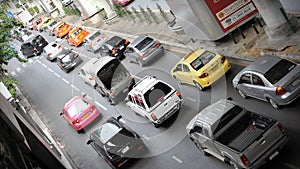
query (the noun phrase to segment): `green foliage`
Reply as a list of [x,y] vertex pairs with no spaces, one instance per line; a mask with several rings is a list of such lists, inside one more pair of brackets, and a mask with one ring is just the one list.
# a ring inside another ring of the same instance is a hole
[[19,26],[23,24],[19,22],[17,22],[10,17],[6,17],[5,15],[5,11],[2,6],[0,9],[0,22],[1,20],[0,29],[0,74],[3,75],[6,71],[3,67],[3,66],[8,64],[8,61],[12,58],[16,58],[20,61],[23,62],[27,61],[18,56],[18,53],[12,48],[11,47],[8,42],[9,42],[9,33],[12,29],[15,26]]
[[20,8],[22,6],[18,3],[15,4],[16,8]]
[[39,8],[36,6],[33,7],[33,8],[36,13],[39,13]]
[[1,80],[3,83],[7,88],[12,96],[15,96],[15,91],[14,84],[17,84],[17,82],[13,77],[5,75],[5,76],[2,77]]
[[35,11],[32,7],[28,8],[27,7],[28,12],[32,15],[34,15]]
[[71,9],[65,6],[62,7],[65,13],[65,14],[69,16],[70,15],[74,15],[81,16],[81,13],[79,9],[77,8],[73,8]]
[[113,4],[114,10],[116,14],[120,17],[122,17],[126,15],[126,12],[120,4],[114,3]]

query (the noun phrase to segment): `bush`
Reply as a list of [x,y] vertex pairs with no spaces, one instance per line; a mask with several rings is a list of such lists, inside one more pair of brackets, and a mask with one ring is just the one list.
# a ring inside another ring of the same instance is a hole
[[18,83],[17,82],[13,77],[9,76],[3,76],[3,78],[1,79],[3,83],[7,88],[12,96],[16,95],[15,94],[15,90],[14,85]]
[[39,13],[39,8],[36,6],[33,7],[33,8],[36,13]]
[[35,11],[34,8],[30,7],[31,8],[27,8],[28,12],[32,15],[34,15]]
[[21,7],[19,3],[17,3],[15,4],[16,8],[20,8]]

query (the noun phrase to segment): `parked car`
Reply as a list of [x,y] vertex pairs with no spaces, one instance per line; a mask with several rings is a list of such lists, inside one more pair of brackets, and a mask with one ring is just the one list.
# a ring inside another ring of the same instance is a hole
[[76,96],[70,100],[64,105],[61,113],[59,114],[64,117],[70,125],[72,125],[77,132],[81,132],[83,128],[84,128],[88,125],[100,115],[100,113],[96,107],[96,106],[83,97],[79,96]]
[[145,76],[145,77],[133,86],[132,90],[128,93],[128,97],[126,99],[126,104],[135,112],[150,121],[155,127],[159,127],[162,123],[180,109],[183,103],[183,100],[180,92],[176,90],[171,86],[165,82],[157,79],[154,77],[149,76]]
[[102,96],[107,96],[111,104],[115,104],[117,99],[119,99],[121,94],[127,95],[128,90],[130,90],[135,83],[133,76],[129,72],[118,59],[111,57],[106,56],[106,57],[95,58],[91,58],[87,63],[82,66],[79,75],[86,83],[91,85],[99,91]]
[[54,20],[54,21],[47,26],[48,32],[50,36],[54,36],[55,34],[55,28],[62,23],[64,22],[60,21],[59,22]]
[[69,33],[67,37],[67,41],[69,44],[69,45],[78,47],[80,45],[84,42],[85,37],[90,33],[86,31],[87,30],[80,28],[82,27],[76,27],[72,29]]
[[199,49],[191,52],[179,61],[174,67],[171,72],[171,74],[176,81],[181,84],[185,83],[196,86],[200,91],[204,90],[205,88],[209,86],[216,81],[226,73],[230,70],[231,66],[226,58],[226,57],[220,55],[203,49]]
[[72,28],[70,25],[64,22],[58,25],[57,26],[55,29],[56,30],[55,35],[60,38],[61,38],[67,35]]
[[120,5],[124,7],[125,6],[132,2],[134,0],[113,0],[113,2]]
[[24,56],[28,58],[34,56],[41,55],[42,51],[43,53],[43,48],[48,45],[48,43],[46,39],[42,36],[41,35],[37,35],[30,41],[21,45],[21,49],[20,50]]
[[142,140],[139,135],[124,124],[120,120],[122,116],[116,117],[118,118],[111,117],[94,131],[90,134],[90,138],[87,142],[88,145],[91,145],[98,154],[105,159],[106,162],[114,169],[122,167],[125,163],[134,158],[139,158],[144,152],[146,148]]
[[66,49],[61,53],[61,54],[57,56],[57,63],[60,68],[64,71],[68,73],[81,63],[84,61],[80,58],[79,54],[71,49],[72,50]]
[[163,47],[159,41],[152,38],[148,36],[140,36],[137,38],[131,43],[127,46],[125,51],[124,54],[129,61],[138,63],[140,66],[144,66],[146,64],[150,61],[162,54],[163,50]]
[[31,30],[38,30],[39,25],[42,23],[42,18],[36,18],[31,22],[32,23],[28,25],[28,28]]
[[287,143],[288,138],[282,125],[276,120],[263,115],[248,111],[231,100],[222,99],[200,111],[188,124],[186,128],[188,136],[191,140],[204,155],[211,155],[230,165],[236,169],[247,169],[258,168],[266,162],[273,159],[278,154],[280,149]]
[[289,104],[295,100],[300,96],[300,65],[284,59],[278,57],[272,56],[262,56],[254,62],[239,72],[234,78],[232,82],[234,87],[238,92],[242,98],[251,97],[270,102],[270,103],[274,108],[278,109],[281,105],[285,105]]
[[102,33],[98,30],[95,31],[91,33],[87,36],[85,38],[84,43],[85,41],[85,46],[86,50],[90,52],[97,53],[100,49],[100,48],[107,39],[107,35]]
[[20,31],[20,36],[21,42],[25,43],[31,41],[35,36],[35,35],[28,31],[29,30],[23,29]]
[[56,59],[56,57],[62,53],[64,49],[63,48],[63,47],[55,42],[50,42],[43,50],[45,54],[47,59],[51,61],[57,60]]
[[120,60],[125,59],[124,52],[126,48],[129,44],[130,42],[126,39],[124,39],[118,36],[113,36],[103,44],[100,48],[100,55],[103,56],[109,56],[114,57]]
[[47,25],[49,25],[52,21],[53,23],[53,19],[51,18],[47,18],[43,20],[43,23],[42,21],[40,28],[39,26],[39,31],[44,31],[45,30]]

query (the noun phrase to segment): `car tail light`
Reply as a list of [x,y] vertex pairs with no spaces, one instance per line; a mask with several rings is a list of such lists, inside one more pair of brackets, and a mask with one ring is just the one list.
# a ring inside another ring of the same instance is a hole
[[115,48],[112,50],[112,54],[115,54],[117,51]]
[[143,54],[142,54],[138,57],[140,58],[144,58],[145,57],[145,53]]
[[118,164],[118,167],[120,167],[124,164],[122,162]]
[[176,95],[181,99],[182,98],[181,94],[178,90],[176,93]]
[[285,133],[285,129],[280,122],[277,126],[279,130],[280,130],[282,134]]
[[226,60],[226,57],[224,56],[222,56],[221,61],[222,65]]
[[110,91],[110,96],[114,96],[114,92]]
[[60,45],[59,44],[58,49],[61,49],[63,47]]
[[128,44],[129,42],[130,41],[126,39],[125,42],[125,44]]
[[154,46],[155,47],[160,46],[162,44],[158,41],[157,41]]
[[90,77],[89,80],[94,80],[94,78],[92,77]]
[[155,121],[157,121],[157,118],[154,113],[151,113],[151,118]]
[[37,51],[37,49],[35,48],[32,50]]
[[80,123],[79,122],[78,118],[77,120],[72,121],[72,124]]
[[208,76],[208,73],[203,73],[203,74],[198,77],[200,78],[204,78]]
[[287,91],[280,86],[277,86],[276,89],[276,95],[282,95]]
[[52,53],[49,53],[48,56],[52,55]]
[[246,167],[247,167],[251,164],[250,163],[245,155],[244,154],[241,156],[241,160]]

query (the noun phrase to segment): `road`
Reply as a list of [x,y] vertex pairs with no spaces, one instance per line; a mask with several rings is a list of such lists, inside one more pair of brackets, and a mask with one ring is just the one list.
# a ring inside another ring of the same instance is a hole
[[[189,121],[202,109],[212,103],[222,98],[232,97],[234,101],[247,108],[248,110],[269,116],[279,120],[285,127],[290,139],[289,143],[274,160],[261,168],[268,169],[300,169],[299,153],[300,147],[300,125],[296,119],[300,119],[299,108],[300,110],[299,99],[294,103],[279,110],[275,110],[268,103],[249,98],[250,99],[242,99],[232,87],[231,80],[243,67],[238,60],[233,61],[231,73],[227,76],[220,79],[210,88],[203,92],[199,92],[195,87],[187,85],[180,85],[175,82],[169,73],[171,69],[185,54],[174,52],[173,48],[168,48],[161,57],[143,68],[126,60],[121,61],[135,77],[136,81],[146,75],[151,75],[163,80],[170,84],[174,87],[181,91],[185,102],[179,113],[169,120],[166,124],[159,128],[154,128],[149,122],[134,114],[122,101],[115,106],[111,106],[108,102],[106,98],[104,98],[91,87],[84,83],[78,75],[81,66],[93,57],[98,57],[98,55],[89,53],[82,46],[76,49],[85,62],[68,74],[59,69],[56,63],[50,62],[43,56],[31,58],[27,63],[23,64],[16,61],[15,59],[11,60],[7,68],[12,75],[17,79],[22,90],[46,124],[61,141],[65,149],[79,168],[98,169],[109,168],[105,162],[90,146],[86,145],[89,135],[94,129],[108,118],[114,116],[122,115],[125,122],[128,126],[136,131],[142,138],[149,150],[141,159],[134,160],[125,168],[162,169],[203,168],[207,169],[228,168],[230,167],[215,158],[203,156],[186,136],[185,127]],[[98,108],[102,115],[91,124],[85,128],[83,133],[79,134],[59,115],[64,104],[73,96],[87,94],[87,98],[93,102]],[[55,37],[50,37],[43,33],[41,34],[47,38],[49,42],[55,40]],[[65,47],[69,47],[63,39],[60,44]],[[19,50],[20,43],[16,41],[13,42]]]

